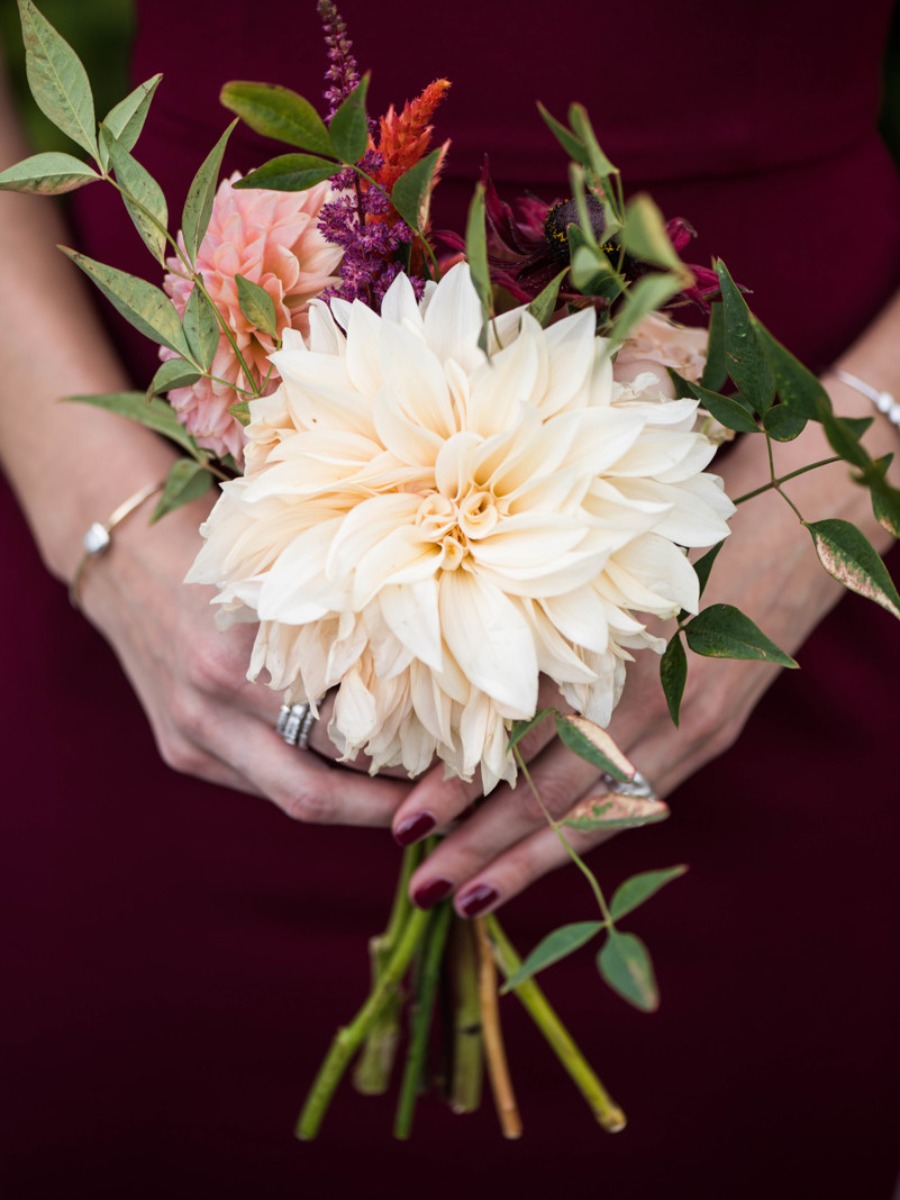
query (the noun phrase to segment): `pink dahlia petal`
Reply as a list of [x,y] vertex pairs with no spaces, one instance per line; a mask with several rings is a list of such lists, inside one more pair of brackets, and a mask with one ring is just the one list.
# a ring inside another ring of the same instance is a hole
[[[335,275],[343,250],[326,242],[318,227],[318,214],[331,195],[328,182],[298,193],[279,193],[256,189],[237,190],[233,185],[241,176],[237,173],[218,187],[208,228],[195,261],[211,299],[230,328],[255,385],[268,394],[280,380],[267,358],[276,347],[271,336],[252,326],[239,307],[235,277],[239,273],[264,288],[274,302],[279,340],[287,326],[308,333],[308,304],[326,288],[338,282]],[[252,389],[227,336],[222,332],[211,373],[224,383],[201,379],[191,387],[172,390],[169,397],[180,419],[201,445],[219,455],[231,454],[241,463],[244,443],[242,426],[228,410],[241,397],[233,388]],[[163,285],[179,313],[183,314],[193,287],[178,259],[172,257]],[[173,357],[170,351],[161,350],[162,359]]]

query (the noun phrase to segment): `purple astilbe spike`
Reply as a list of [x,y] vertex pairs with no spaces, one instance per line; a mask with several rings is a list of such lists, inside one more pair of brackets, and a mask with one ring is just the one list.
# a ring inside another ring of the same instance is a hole
[[350,95],[361,81],[357,62],[352,52],[352,43],[347,34],[346,23],[340,15],[333,0],[319,0],[317,10],[322,22],[329,64],[325,77],[328,87],[323,96],[329,105],[329,111],[326,120],[330,121],[340,104]]

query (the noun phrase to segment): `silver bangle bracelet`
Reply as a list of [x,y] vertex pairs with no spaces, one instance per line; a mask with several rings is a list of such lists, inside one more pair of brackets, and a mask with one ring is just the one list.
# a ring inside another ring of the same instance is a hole
[[869,399],[875,406],[879,412],[886,416],[893,425],[900,430],[900,404],[890,392],[878,390],[856,376],[839,368],[830,368],[830,374]]
[[73,607],[80,608],[80,589],[85,570],[90,562],[96,557],[106,552],[111,544],[111,534],[114,528],[152,496],[162,491],[164,487],[164,481],[147,485],[129,497],[112,512],[105,522],[93,522],[83,537],[83,553],[69,586],[69,599]]

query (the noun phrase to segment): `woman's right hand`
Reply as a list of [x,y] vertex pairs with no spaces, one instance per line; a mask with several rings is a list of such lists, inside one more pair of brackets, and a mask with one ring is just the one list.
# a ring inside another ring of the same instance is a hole
[[281,700],[268,686],[247,682],[246,674],[256,626],[238,624],[223,632],[216,627],[211,601],[215,589],[185,584],[183,579],[200,545],[198,528],[210,504],[204,499],[168,515],[155,525],[147,524],[153,501],[149,501],[114,530],[111,549],[86,567],[81,590],[83,612],[109,641],[142,703],[163,759],[175,769],[224,786],[267,797],[292,818],[309,823],[386,826],[412,786],[406,782],[363,774],[326,761],[332,751],[322,721],[313,736],[314,753],[287,745],[275,729]]

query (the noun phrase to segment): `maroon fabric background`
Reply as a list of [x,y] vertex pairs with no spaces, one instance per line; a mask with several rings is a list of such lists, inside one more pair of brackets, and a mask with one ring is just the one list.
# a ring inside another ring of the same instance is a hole
[[[398,854],[386,833],[297,827],[265,803],[178,777],[160,764],[143,716],[109,650],[46,576],[11,501],[2,506],[7,615],[0,628],[4,673],[4,824],[0,847],[4,1093],[0,1140],[9,1196],[288,1198],[300,1195],[460,1197],[529,1188],[643,1200],[781,1197],[888,1200],[895,1175],[900,1094],[896,1008],[900,935],[895,766],[900,639],[888,615],[850,596],[809,641],[799,671],[780,679],[739,745],[672,797],[672,820],[605,846],[594,864],[610,887],[631,872],[689,861],[692,871],[631,921],[653,951],[664,1000],[657,1016],[636,1015],[599,986],[589,953],[553,969],[546,989],[631,1119],[622,1136],[603,1136],[512,998],[503,1006],[527,1130],[522,1143],[502,1143],[489,1105],[474,1118],[453,1118],[436,1100],[422,1103],[410,1145],[390,1141],[390,1106],[342,1091],[316,1145],[297,1145],[290,1135],[297,1108],[335,1023],[349,1016],[366,987],[366,942],[388,905]],[[401,102],[439,74],[455,81],[438,129],[454,143],[436,222],[457,225],[486,149],[500,190],[526,184],[551,196],[564,190],[565,162],[531,108],[538,96],[560,115],[572,98],[588,104],[605,147],[634,187],[650,185],[667,215],[686,215],[700,230],[696,259],[722,254],[778,337],[821,367],[868,323],[900,281],[900,184],[874,133],[887,0],[856,6],[852,22],[824,19],[819,3],[641,3],[605,13],[586,0],[558,6],[464,0],[441,12],[344,2],[361,63],[374,65],[373,109]],[[316,97],[324,65],[313,4],[157,0],[142,7],[135,78],[166,72],[140,153],[177,207],[195,168],[228,119],[215,102],[218,84],[233,76],[283,82]],[[539,882],[504,915],[512,939],[527,948],[556,923],[591,916],[591,900],[575,871]],[[107,262],[153,272],[134,232],[96,188],[76,210],[82,247]],[[231,165],[253,166],[266,152],[248,136],[235,137]],[[140,379],[154,364],[126,335],[122,341]]]

